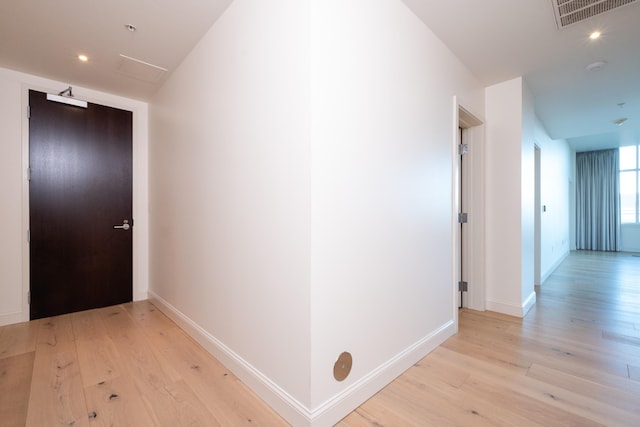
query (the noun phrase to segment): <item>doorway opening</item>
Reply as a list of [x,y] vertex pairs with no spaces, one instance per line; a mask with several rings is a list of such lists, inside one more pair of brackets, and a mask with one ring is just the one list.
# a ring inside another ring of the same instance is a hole
[[478,118],[462,107],[457,104],[457,113],[458,121],[456,142],[457,146],[457,174],[456,199],[458,222],[455,234],[456,238],[456,282],[457,308],[468,308],[483,311],[485,302],[484,291],[484,167],[483,163],[484,155],[482,122]]
[[545,210],[541,203],[541,149],[536,145],[534,145],[535,155],[535,173],[535,186],[534,195],[535,199],[534,204],[534,286],[539,286],[541,283],[541,217],[543,210]]

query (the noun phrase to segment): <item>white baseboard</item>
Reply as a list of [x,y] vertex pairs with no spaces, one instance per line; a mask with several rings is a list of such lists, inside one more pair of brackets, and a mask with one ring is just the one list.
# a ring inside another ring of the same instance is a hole
[[323,427],[333,425],[343,418],[417,362],[455,333],[455,324],[452,319],[430,334],[406,349],[353,384],[312,410],[301,403],[224,344],[166,301],[149,290],[149,299],[162,311],[217,359],[289,423],[296,426]]
[[14,312],[12,313],[0,314],[0,326],[10,325],[12,324],[19,323],[24,321],[22,312]]
[[527,298],[523,304],[522,315],[521,317],[524,317],[531,309],[535,304],[536,303],[537,297],[535,291],[533,291]]
[[554,264],[541,276],[541,281],[540,279],[541,284],[545,284],[544,283],[565,259],[569,256],[570,252],[568,251],[558,258]]
[[309,409],[283,390],[253,366],[184,314],[153,292],[149,290],[149,300],[155,305],[211,354],[280,415],[291,424],[295,426],[309,426],[311,421],[311,414]]
[[136,292],[133,296],[133,301],[141,301],[146,300],[150,298],[148,291],[138,291],[140,292]]
[[340,393],[329,399],[311,413],[312,427],[324,427],[334,425],[420,360],[432,351],[455,333],[455,324],[452,319],[430,334],[398,354],[362,378]]
[[517,305],[501,302],[487,300],[487,310],[509,315],[522,318],[526,315],[531,308],[535,305],[536,299],[536,295],[534,291],[527,297],[522,305]]

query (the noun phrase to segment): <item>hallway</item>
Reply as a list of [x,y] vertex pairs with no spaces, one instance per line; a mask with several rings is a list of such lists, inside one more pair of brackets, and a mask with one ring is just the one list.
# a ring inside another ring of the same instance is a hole
[[446,425],[557,426],[640,426],[640,258],[624,253],[573,252],[537,291],[537,303],[523,320],[490,312],[481,313],[467,310],[460,312],[460,329],[458,333],[342,421],[340,427],[375,426],[442,426]]

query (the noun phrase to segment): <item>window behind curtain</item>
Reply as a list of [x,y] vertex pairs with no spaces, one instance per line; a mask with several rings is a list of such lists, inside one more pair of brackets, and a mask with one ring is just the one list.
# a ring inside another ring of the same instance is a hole
[[576,249],[581,250],[612,251],[618,251],[620,244],[620,201],[619,178],[620,171],[618,149],[605,150],[576,153]]
[[640,201],[638,192],[639,188],[639,150],[637,145],[631,146],[620,147],[619,152],[620,184],[620,197],[621,223],[639,223],[639,205]]

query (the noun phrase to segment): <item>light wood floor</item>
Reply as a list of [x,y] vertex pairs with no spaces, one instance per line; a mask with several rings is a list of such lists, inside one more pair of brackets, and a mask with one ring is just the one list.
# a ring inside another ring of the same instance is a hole
[[[460,311],[460,332],[340,422],[338,427],[383,426],[597,426],[640,426],[640,258],[629,255],[581,252],[572,254],[538,291],[538,302],[524,320],[489,312]],[[140,302],[50,318],[0,328],[0,426],[152,426],[200,425],[205,426],[286,426],[285,422],[149,302]]]
[[343,427],[372,426],[482,426],[487,425],[510,426],[640,426],[640,259],[626,254],[611,254],[580,252],[571,254],[537,292],[537,304],[523,320],[490,312],[482,313],[467,310],[460,313],[460,332],[445,343],[343,420],[339,425]]

